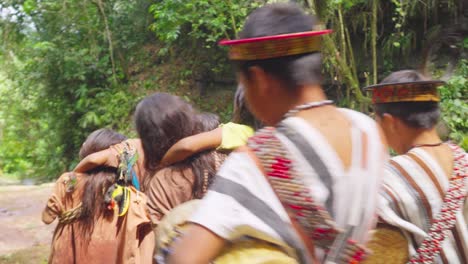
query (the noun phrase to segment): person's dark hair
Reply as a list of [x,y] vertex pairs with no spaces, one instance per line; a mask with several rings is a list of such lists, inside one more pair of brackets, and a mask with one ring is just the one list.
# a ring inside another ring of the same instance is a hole
[[121,142],[127,139],[125,136],[110,129],[105,128],[99,129],[92,132],[87,138],[80,149],[79,156],[80,160],[93,153],[106,149],[110,146]]
[[[407,125],[414,128],[418,128],[429,129],[434,127],[438,123],[440,116],[439,102],[429,102],[408,102],[386,103],[376,104],[374,107],[377,115],[382,116],[386,113],[396,117],[403,121]],[[403,71],[398,71],[391,74],[382,81],[381,84],[390,83],[424,81],[431,80],[415,70],[401,70]]]
[[[249,15],[244,25],[243,29],[239,34],[239,38],[251,38],[292,33],[310,31],[316,29],[317,22],[315,17],[307,14],[297,5],[292,3],[277,3],[275,4],[269,4],[255,10]],[[302,85],[321,84],[322,80],[322,64],[321,55],[318,51],[311,53],[269,59],[249,61],[239,61],[235,62],[237,69],[249,77],[249,73],[248,68],[252,66],[258,66],[284,83],[288,87],[295,88]]]
[[217,115],[213,113],[206,112],[199,114],[200,122],[201,127],[200,128],[201,131],[205,132],[213,130],[219,127],[220,123],[220,119],[218,115]]
[[[137,106],[135,114],[135,119],[136,129],[141,139],[145,156],[145,168],[149,173],[147,179],[150,180],[155,174],[159,167],[160,162],[167,151],[177,142],[183,138],[204,132],[201,128],[199,115],[189,103],[176,96],[165,93],[157,93],[143,99]],[[209,181],[214,177],[215,171],[213,155],[209,151],[199,153],[183,161],[173,165],[171,169],[183,173],[185,169],[190,168],[194,176],[193,196],[200,199],[203,195],[203,188],[204,173],[207,172]]]
[[257,129],[261,127],[261,122],[256,119],[249,109],[247,105],[247,103],[244,96],[244,89],[242,85],[238,85],[237,89],[234,96],[232,122],[249,126],[255,129]]
[[[97,219],[106,216],[106,210],[104,202],[104,190],[107,190],[115,181],[117,172],[115,168],[99,167],[87,172],[88,176],[85,178],[84,189],[82,198],[81,213],[79,219],[79,227],[85,242],[89,240],[94,229],[94,225]],[[108,148],[113,145],[120,143],[126,139],[125,136],[109,129],[100,129],[91,133],[84,142],[79,152],[80,160],[91,154]]]

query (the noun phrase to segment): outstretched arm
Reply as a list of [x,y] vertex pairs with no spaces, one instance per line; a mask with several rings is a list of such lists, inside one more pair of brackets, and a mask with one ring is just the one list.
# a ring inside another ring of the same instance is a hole
[[161,163],[164,167],[181,161],[195,154],[205,150],[214,149],[221,145],[222,139],[222,128],[217,128],[211,131],[202,133],[195,135],[182,139],[172,146],[167,152],[163,158]]
[[93,169],[100,166],[117,167],[118,165],[118,161],[114,151],[110,148],[105,150],[104,150],[91,154],[87,156],[79,162],[79,164],[75,167],[74,171],[76,172],[83,173]]

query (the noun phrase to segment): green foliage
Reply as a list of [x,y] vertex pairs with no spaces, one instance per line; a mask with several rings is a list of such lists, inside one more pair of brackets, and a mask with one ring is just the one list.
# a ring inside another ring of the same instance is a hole
[[190,101],[193,103],[203,112],[210,112],[215,113],[219,116],[222,123],[227,123],[232,119],[233,105],[233,91],[224,91],[224,92],[212,97],[208,99],[200,98],[196,98]]
[[337,8],[340,6],[347,10],[351,9],[352,7],[357,5],[360,4],[366,3],[366,0],[331,0],[333,1],[328,1],[329,6],[332,10]]
[[[27,177],[53,178],[60,173],[73,167],[81,143],[90,132],[100,127],[110,127],[131,136],[135,136],[131,123],[132,112],[138,100],[152,91],[166,91],[182,96],[202,110],[218,113],[224,123],[231,118],[233,90],[226,90],[236,83],[224,50],[216,44],[222,38],[235,38],[249,12],[259,6],[275,0],[72,0],[2,0],[0,4],[0,140],[0,169],[3,173],[16,174]],[[334,33],[324,38],[325,86],[338,105],[366,111],[368,98],[362,95],[360,87],[374,82],[390,71],[406,68],[418,68],[425,61],[424,53],[442,31],[460,19],[462,13],[455,1],[411,0],[393,1],[335,0],[331,1],[297,0],[299,4],[310,7],[310,12],[320,15],[323,25],[333,29]],[[441,90],[444,121],[450,129],[450,137],[467,148],[467,61],[463,60],[456,73]],[[453,44],[459,50],[468,49],[466,40]],[[440,65],[429,65],[437,71],[445,67],[444,63]]]
[[449,80],[445,86],[440,89],[441,99],[441,104],[443,111],[443,119],[447,125],[450,131],[449,137],[460,144],[466,151],[468,148],[468,80],[468,60],[465,59],[460,62],[457,73]]
[[231,39],[236,37],[237,33],[241,28],[245,18],[250,11],[269,1],[251,0],[227,0],[223,1],[201,0],[162,0],[156,2],[150,6],[149,11],[154,16],[154,21],[151,25],[150,28],[164,45],[159,51],[158,55],[172,58],[182,56],[186,56],[190,58],[185,64],[179,66],[186,68],[181,70],[190,70],[194,79],[206,79],[207,76],[223,76],[230,70],[228,61],[225,55],[225,50],[216,44],[222,39]]
[[6,173],[17,173],[27,177],[53,178],[62,171],[71,169],[76,161],[78,151],[83,141],[90,132],[100,127],[111,127],[129,134],[131,130],[131,111],[140,96],[129,90],[125,82],[128,76],[128,67],[124,54],[144,42],[147,38],[146,29],[148,25],[148,1],[93,1],[71,0],[66,2],[50,0],[28,0],[2,3],[0,7],[15,10],[15,14],[3,19],[2,23],[8,26],[3,33],[14,31],[20,37],[7,39],[9,45],[4,45],[1,50],[2,73],[5,77],[0,91],[5,102],[0,105],[0,117],[3,121],[0,151],[1,166]]
[[163,0],[151,5],[149,10],[154,15],[155,21],[150,27],[162,41],[166,43],[172,43],[182,35],[187,34],[192,38],[197,40],[201,40],[209,46],[214,46],[221,38],[233,38],[240,29],[242,23],[248,12],[264,3],[266,1],[238,0],[215,1],[205,0]]

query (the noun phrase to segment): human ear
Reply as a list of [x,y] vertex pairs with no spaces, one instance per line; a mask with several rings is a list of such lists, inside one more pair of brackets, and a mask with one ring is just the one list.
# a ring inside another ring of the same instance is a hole
[[248,78],[249,80],[248,75],[247,77],[245,73],[239,71],[238,73],[237,71],[237,79],[238,83],[239,83],[244,87],[246,88],[249,87],[248,84]]
[[389,132],[394,133],[397,129],[396,118],[390,114],[386,113],[385,112],[382,116],[382,120],[383,128]]
[[249,76],[251,84],[255,87],[256,91],[257,94],[262,97],[269,95],[270,79],[267,73],[261,67],[257,66],[253,66],[249,68]]

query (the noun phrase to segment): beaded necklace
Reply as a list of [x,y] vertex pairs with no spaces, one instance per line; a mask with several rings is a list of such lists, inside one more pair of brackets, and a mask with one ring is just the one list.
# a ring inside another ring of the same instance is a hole
[[330,100],[321,100],[323,101],[318,101],[310,102],[303,104],[299,105],[295,107],[290,110],[285,114],[283,119],[285,119],[294,115],[301,111],[313,108],[322,107],[320,106],[330,105],[334,103],[334,101]]

